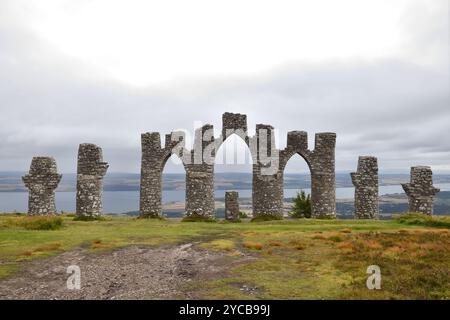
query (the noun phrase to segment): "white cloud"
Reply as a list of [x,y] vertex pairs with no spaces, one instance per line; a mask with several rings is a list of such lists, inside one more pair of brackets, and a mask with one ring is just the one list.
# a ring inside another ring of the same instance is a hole
[[79,142],[93,142],[102,146],[111,171],[138,171],[140,159],[140,132],[159,131],[163,134],[179,128],[192,129],[194,121],[211,122],[219,129],[221,114],[226,111],[247,113],[251,132],[256,123],[270,123],[280,130],[280,146],[284,147],[286,130],[307,130],[312,148],[315,131],[334,131],[338,133],[337,170],[354,170],[358,155],[369,154],[378,156],[383,169],[404,169],[416,164],[430,164],[441,170],[450,170],[450,160],[448,139],[450,118],[448,53],[448,3],[440,0],[376,1],[310,1],[306,2],[232,1],[217,3],[196,1],[132,2],[108,1],[15,1],[2,1],[0,8],[0,105],[2,124],[0,128],[0,170],[26,170],[33,154],[50,154],[56,157],[62,172],[74,172],[76,165],[76,152]]
[[[23,23],[39,37],[49,42],[56,50],[81,61],[95,69],[127,84],[142,86],[153,85],[182,78],[197,77],[239,75],[263,72],[283,65],[288,62],[320,63],[332,59],[375,59],[391,56],[411,59],[410,52],[404,52],[408,31],[398,26],[404,13],[419,2],[407,0],[388,1],[384,0],[346,0],[342,1],[326,0],[311,1],[285,0],[276,1],[258,0],[231,0],[227,1],[199,0],[186,1],[182,0],[153,1],[143,0],[102,0],[74,2],[63,0],[15,1],[19,2],[15,6],[23,16]],[[439,7],[439,1],[427,1],[427,7]]]

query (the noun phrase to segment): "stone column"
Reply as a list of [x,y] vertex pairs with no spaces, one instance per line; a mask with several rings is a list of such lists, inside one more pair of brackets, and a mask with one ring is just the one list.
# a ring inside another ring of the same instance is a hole
[[279,150],[276,148],[273,127],[269,125],[258,124],[256,127],[256,136],[252,143],[257,145],[250,148],[255,150],[253,169],[253,188],[252,192],[253,214],[254,217],[265,215],[283,216],[283,174],[280,168],[280,163]]
[[156,132],[146,133],[141,135],[142,154],[141,165],[140,201],[140,217],[156,217],[161,215],[162,189],[162,181],[163,161],[161,157],[161,145],[160,134]]
[[257,165],[253,165],[253,187],[252,191],[253,215],[255,217],[265,215],[282,216],[283,204],[283,176],[281,171],[274,175],[264,175],[260,173],[260,167]]
[[200,128],[196,129],[195,134],[194,148],[191,152],[189,163],[185,161],[186,177],[186,216],[197,215],[207,217],[214,217],[215,213],[214,190],[214,172],[215,142],[213,134],[213,125],[206,124]]
[[351,178],[355,188],[355,198],[354,202],[355,208],[355,217],[361,219],[373,219],[378,218],[379,209],[378,200],[378,171],[377,158],[368,156],[360,156],[358,162],[357,172],[351,173]]
[[225,194],[225,219],[229,221],[238,221],[239,219],[239,193],[235,191],[227,191]]
[[25,185],[29,190],[28,211],[28,215],[45,215],[56,214],[55,201],[55,191],[61,179],[62,175],[57,173],[57,168],[55,159],[51,157],[33,157],[30,168],[29,173],[22,177],[22,179]]
[[101,215],[102,211],[103,178],[108,168],[107,162],[103,162],[102,149],[94,144],[84,143],[79,146],[78,153],[77,182],[76,212],[78,215],[93,216]]
[[214,190],[214,166],[203,164],[189,164],[185,166],[186,168],[186,216],[197,215],[207,217],[214,217],[215,213]]
[[315,139],[315,148],[312,156],[311,185],[311,189],[312,217],[322,219],[332,219],[336,217],[336,198],[335,194],[336,190],[335,181],[335,151],[336,133],[317,133]]
[[411,167],[410,178],[410,183],[401,184],[404,190],[408,197],[409,203],[409,212],[418,212],[423,213],[427,215],[432,215],[433,211],[433,205],[434,197],[440,190],[433,186],[432,175],[432,171],[430,167],[426,166],[418,166],[414,167]]

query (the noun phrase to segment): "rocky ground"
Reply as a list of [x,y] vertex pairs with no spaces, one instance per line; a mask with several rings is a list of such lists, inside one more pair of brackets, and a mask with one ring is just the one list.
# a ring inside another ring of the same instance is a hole
[[[194,280],[222,276],[231,261],[224,263],[226,256],[219,252],[196,249],[192,243],[176,246],[165,246],[156,248],[135,246],[94,254],[85,249],[79,249],[48,258],[34,260],[25,264],[19,273],[0,282],[0,299],[179,299],[195,298],[194,293],[190,292],[188,284]],[[67,266],[78,265],[81,271],[81,290],[68,290],[67,285],[67,279],[71,276],[67,272]]]

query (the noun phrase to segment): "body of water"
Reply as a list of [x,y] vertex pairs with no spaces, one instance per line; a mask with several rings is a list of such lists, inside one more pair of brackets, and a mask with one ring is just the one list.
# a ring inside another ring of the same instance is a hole
[[[138,211],[139,205],[139,191],[106,191],[103,195],[103,204],[105,213],[121,213],[133,211]],[[0,212],[27,212],[28,193],[22,192],[0,192]],[[56,206],[58,211],[71,212],[75,212],[75,192],[56,192]],[[163,203],[185,201],[185,190],[163,190]],[[354,195],[354,188],[349,187],[347,188],[336,188],[336,199],[353,199]],[[380,195],[399,193],[403,193],[403,188],[399,185],[394,185],[390,186],[380,186],[379,191]],[[299,189],[284,189],[284,198],[294,197]],[[252,190],[238,190],[240,198],[250,198],[252,194]],[[443,191],[450,191],[450,183],[437,184],[435,185]],[[225,190],[215,190],[215,198],[224,198]],[[310,189],[303,189],[309,194]]]

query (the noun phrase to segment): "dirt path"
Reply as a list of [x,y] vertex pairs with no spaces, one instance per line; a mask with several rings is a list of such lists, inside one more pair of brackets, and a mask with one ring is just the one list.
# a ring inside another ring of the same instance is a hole
[[[220,253],[197,249],[191,244],[176,246],[169,246],[154,248],[133,246],[103,253],[90,253],[84,249],[66,252],[54,257],[27,262],[20,272],[11,277],[0,282],[0,299],[164,299],[177,298],[186,299],[193,298],[192,293],[188,292],[185,285],[193,280],[220,277],[230,265],[225,262],[226,256]],[[76,265],[80,267],[81,273],[81,290],[68,290],[66,282],[70,275],[66,272],[69,265]]]

